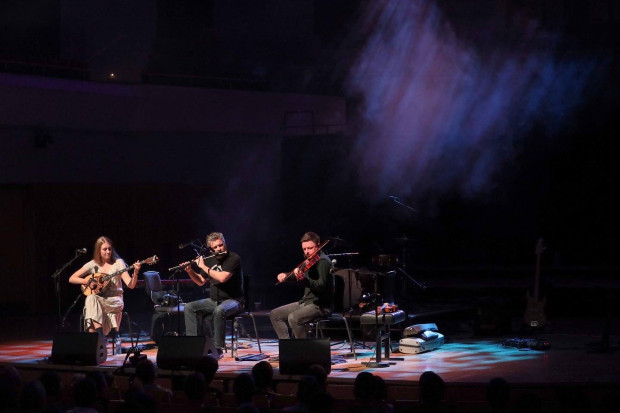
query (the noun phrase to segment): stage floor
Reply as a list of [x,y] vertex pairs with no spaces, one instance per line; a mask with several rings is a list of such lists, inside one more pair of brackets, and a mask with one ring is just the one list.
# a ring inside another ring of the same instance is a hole
[[[476,337],[468,333],[446,334],[446,342],[436,350],[419,354],[398,354],[398,340],[392,340],[393,357],[401,357],[405,360],[392,362],[386,368],[371,368],[362,363],[373,360],[374,352],[370,347],[363,348],[358,341],[357,350],[358,360],[351,358],[348,343],[332,341],[332,356],[343,356],[338,364],[333,364],[328,380],[332,382],[352,382],[360,371],[371,371],[393,384],[407,382],[417,382],[421,373],[428,370],[436,371],[447,383],[485,383],[495,377],[503,377],[511,383],[530,383],[618,384],[620,377],[620,352],[613,351],[618,342],[618,336],[612,334],[609,341],[612,351],[600,352],[595,344],[601,341],[602,322],[598,321],[573,319],[554,322],[553,327],[532,334],[495,337]],[[52,339],[10,340],[5,336],[0,345],[0,364],[16,364],[20,369],[77,368],[54,365],[47,359],[51,355]],[[218,376],[249,372],[256,361],[238,361],[230,357],[229,352],[220,360]],[[261,340],[262,351],[274,367],[277,378],[283,379],[278,370],[278,340]],[[514,347],[514,340],[505,345],[509,339],[526,340],[538,339],[548,341],[550,348],[543,350]],[[95,368],[118,370],[125,359],[126,354],[112,355],[109,344],[107,361]],[[244,338],[239,340],[239,356],[258,353],[256,341]],[[152,361],[156,363],[157,347],[141,351]],[[123,342],[123,348],[131,347],[129,342]],[[375,344],[366,342],[367,347]]]

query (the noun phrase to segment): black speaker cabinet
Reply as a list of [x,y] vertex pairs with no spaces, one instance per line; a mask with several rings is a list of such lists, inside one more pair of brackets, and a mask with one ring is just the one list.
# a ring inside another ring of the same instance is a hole
[[211,338],[203,336],[162,336],[159,342],[158,350],[156,358],[157,366],[162,369],[174,370],[193,369],[201,358],[206,355],[218,358],[219,356]]
[[280,374],[289,375],[304,375],[310,373],[310,366],[317,364],[323,366],[329,375],[331,368],[330,338],[308,338],[306,339],[279,339],[279,366]]
[[72,332],[61,332],[54,335],[51,357],[53,364],[98,365],[106,361],[107,355],[106,339],[100,333]]

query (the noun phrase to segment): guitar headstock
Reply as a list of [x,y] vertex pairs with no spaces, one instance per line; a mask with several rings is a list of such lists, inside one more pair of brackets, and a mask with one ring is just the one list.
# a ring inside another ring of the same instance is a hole
[[146,259],[142,262],[143,264],[152,265],[158,262],[159,260],[160,259],[156,256],[158,255],[153,255],[155,256]]
[[537,255],[541,255],[545,249],[543,238],[539,238],[536,245],[535,254]]

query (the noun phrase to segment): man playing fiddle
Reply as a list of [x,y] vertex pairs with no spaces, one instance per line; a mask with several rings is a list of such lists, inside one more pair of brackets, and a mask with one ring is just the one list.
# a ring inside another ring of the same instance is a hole
[[[294,338],[306,338],[307,334],[305,324],[319,317],[330,315],[333,310],[334,302],[334,278],[331,272],[332,264],[328,256],[320,250],[320,236],[313,232],[306,232],[301,239],[301,245],[306,261],[289,273],[280,273],[277,277],[279,283],[284,282],[289,276],[304,284],[304,292],[302,297],[299,301],[284,305],[275,309],[270,312],[270,319],[279,339],[285,339],[290,338],[288,329],[289,325],[293,333]],[[314,260],[318,253],[319,260]]]

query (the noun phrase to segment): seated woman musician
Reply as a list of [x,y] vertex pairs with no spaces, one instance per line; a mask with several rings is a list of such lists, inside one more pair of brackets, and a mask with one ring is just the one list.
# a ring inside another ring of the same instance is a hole
[[[140,262],[136,262],[133,266],[133,272],[131,276],[127,271],[122,271],[128,267],[123,259],[119,257],[113,247],[112,241],[104,235],[96,240],[93,252],[93,258],[69,277],[69,283],[81,285],[86,298],[84,308],[84,331],[97,332],[105,336],[113,329],[117,332],[121,321],[124,305],[121,278],[131,290],[136,285],[140,268]],[[103,283],[96,281],[96,277],[100,279],[107,275],[114,275]]]

